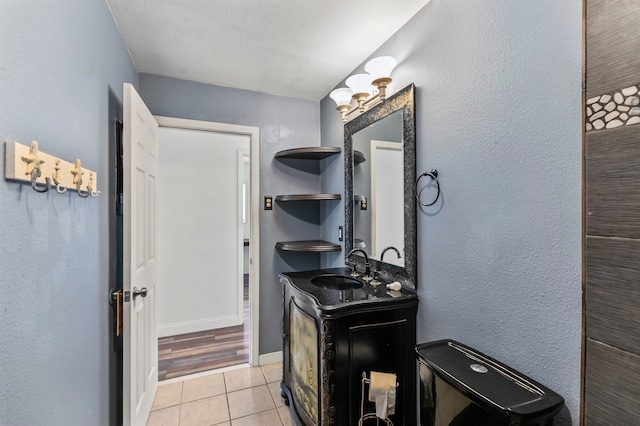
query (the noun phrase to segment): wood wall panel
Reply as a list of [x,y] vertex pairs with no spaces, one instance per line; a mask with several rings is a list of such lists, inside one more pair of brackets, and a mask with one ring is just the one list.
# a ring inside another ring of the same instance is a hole
[[640,20],[640,1],[634,0],[589,0],[587,5],[586,48],[587,46],[586,78],[587,98],[607,93],[640,83],[639,75],[640,65],[640,32],[638,28]]
[[640,238],[640,124],[586,133],[586,209],[587,235]]
[[640,353],[640,280],[640,240],[592,237],[587,237],[587,260],[586,277],[587,281],[586,298],[586,336],[625,350]]
[[587,338],[587,349],[585,379],[585,426],[596,425],[637,425],[640,418],[640,398],[638,398],[638,388],[640,381],[640,356],[615,348]]

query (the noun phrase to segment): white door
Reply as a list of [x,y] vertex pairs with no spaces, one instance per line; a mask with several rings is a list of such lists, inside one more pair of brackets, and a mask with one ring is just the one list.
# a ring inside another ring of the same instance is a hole
[[[157,162],[157,123],[131,84],[124,84],[123,104],[124,114],[123,144],[124,186],[123,255],[123,288],[125,295],[123,326],[123,424],[128,425],[146,425],[157,388],[157,334],[155,312],[157,273],[157,237],[156,214]],[[127,303],[127,291],[130,298]]]

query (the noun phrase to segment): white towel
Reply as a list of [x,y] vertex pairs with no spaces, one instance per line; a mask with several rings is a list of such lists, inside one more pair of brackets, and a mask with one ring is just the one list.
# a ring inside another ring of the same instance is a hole
[[371,371],[370,376],[369,401],[375,402],[376,408],[376,416],[381,419],[387,419],[388,415],[391,415],[395,413],[396,392],[396,375],[391,373],[384,373]]

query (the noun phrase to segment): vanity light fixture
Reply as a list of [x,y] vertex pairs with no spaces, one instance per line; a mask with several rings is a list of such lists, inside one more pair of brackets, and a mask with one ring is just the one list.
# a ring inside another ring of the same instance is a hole
[[348,113],[352,107],[351,105],[352,93],[351,89],[347,88],[339,88],[332,91],[329,96],[335,101],[337,105],[337,109],[342,115],[343,121],[347,121],[346,118]]
[[382,56],[371,60],[365,65],[365,69],[371,76],[373,80],[371,84],[377,88],[382,101],[386,98],[386,89],[392,81],[390,77],[391,73],[397,64],[396,59],[390,56]]
[[[365,68],[366,73],[352,75],[344,81],[348,88],[339,88],[332,91],[329,96],[337,103],[337,110],[341,113],[343,122],[347,122],[347,116],[357,110],[361,113],[382,101],[386,98],[386,90],[392,80],[390,76],[397,63],[396,59],[390,56],[383,56],[372,59],[366,63]],[[352,99],[358,102],[357,107],[352,107],[351,103]],[[377,89],[377,93],[373,93],[372,86]]]
[[370,97],[371,93],[371,75],[364,73],[360,74],[356,74],[351,76],[346,79],[345,84],[350,88],[353,93],[353,99],[357,101],[359,111],[364,113],[365,109],[364,104],[366,100]]

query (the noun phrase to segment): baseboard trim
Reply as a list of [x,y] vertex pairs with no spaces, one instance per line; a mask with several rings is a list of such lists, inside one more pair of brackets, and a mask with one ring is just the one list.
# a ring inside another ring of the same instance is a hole
[[232,316],[209,318],[162,325],[158,325],[158,337],[164,337],[190,333],[227,327],[241,325],[243,321],[242,316],[236,316]]
[[277,351],[279,352],[275,352],[264,354],[259,355],[259,365],[263,365],[275,363],[284,361],[283,360],[283,352],[281,351]]

